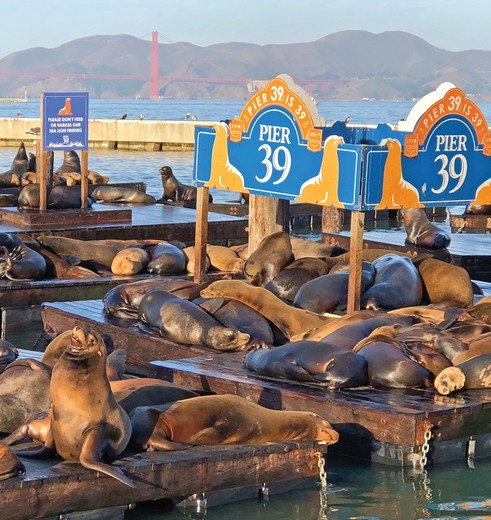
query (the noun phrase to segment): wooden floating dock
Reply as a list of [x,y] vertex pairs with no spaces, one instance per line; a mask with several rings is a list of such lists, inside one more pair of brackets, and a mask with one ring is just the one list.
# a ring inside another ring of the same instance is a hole
[[[368,248],[392,249],[413,255],[429,253],[435,257],[466,269],[472,278],[491,282],[491,234],[457,233],[451,233],[451,243],[448,249],[438,250],[419,248],[405,243],[407,235],[406,231],[388,230],[384,231],[365,231],[363,247]],[[350,232],[346,231],[335,233],[322,233],[322,242],[332,245],[337,245],[349,250],[350,238]]]
[[16,478],[0,481],[2,520],[28,520],[53,516],[60,518],[62,514],[94,510],[165,498],[181,500],[192,495],[248,486],[257,486],[258,493],[263,484],[274,482],[288,482],[302,478],[312,478],[319,474],[318,462],[320,454],[325,455],[327,447],[319,443],[302,441],[253,445],[244,445],[205,447],[196,447],[182,451],[160,452],[146,452],[127,456],[112,463],[125,471],[138,487],[133,489],[106,475],[83,468],[80,464],[67,462],[54,458],[22,459],[26,467],[26,476],[23,480]]
[[101,301],[47,303],[43,305],[43,321],[46,332],[54,336],[76,325],[95,328],[103,335],[110,348],[127,348],[129,370],[166,380],[198,390],[240,395],[269,408],[313,411],[327,418],[341,434],[341,441],[332,447],[335,451],[386,464],[406,465],[411,463],[410,453],[420,453],[426,430],[431,425],[433,436],[430,457],[435,462],[466,459],[470,440],[476,443],[474,451],[476,457],[491,456],[491,390],[478,390],[458,393],[454,396],[441,396],[433,390],[380,390],[369,387],[330,391],[322,387],[261,378],[243,367],[244,353],[221,353],[204,347],[180,345],[152,335],[144,334],[135,327],[113,322],[105,316]]

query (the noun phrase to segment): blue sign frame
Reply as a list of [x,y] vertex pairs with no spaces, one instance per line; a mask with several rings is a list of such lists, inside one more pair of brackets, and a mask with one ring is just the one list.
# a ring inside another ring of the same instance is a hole
[[79,150],[88,150],[88,92],[65,92],[61,93],[43,93],[43,111],[42,115],[43,133],[43,151],[50,151]]

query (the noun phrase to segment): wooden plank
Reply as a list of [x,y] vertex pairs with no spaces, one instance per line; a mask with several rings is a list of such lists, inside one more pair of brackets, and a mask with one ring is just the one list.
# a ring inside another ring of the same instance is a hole
[[361,291],[362,267],[362,257],[364,226],[364,220],[365,216],[363,212],[355,211],[352,216],[351,223],[350,258],[349,259],[349,276],[348,291],[347,314],[360,309]]
[[343,210],[336,208],[333,206],[322,206],[322,218],[321,231],[322,233],[339,232],[342,230],[343,220]]
[[85,469],[81,465],[62,461],[58,459],[32,460],[24,459],[27,471],[25,480],[11,479],[0,481],[0,491],[2,498],[2,520],[20,520],[38,518],[75,511],[86,511],[157,499],[186,497],[196,493],[203,493],[247,485],[261,486],[263,482],[283,481],[303,477],[308,478],[318,474],[317,453],[326,453],[326,447],[314,442],[291,443],[287,442],[262,445],[244,445],[209,447],[197,447],[182,451],[164,452],[147,452],[121,458],[113,464],[123,469],[134,481],[137,487],[132,489],[103,474]]
[[256,250],[260,243],[268,235],[280,231],[288,231],[288,201],[271,197],[250,194],[249,208],[249,254]]
[[200,284],[204,280],[206,265],[206,251],[208,239],[208,216],[209,194],[209,188],[205,187],[197,187],[197,201],[196,222],[195,247],[194,282]]
[[87,209],[88,187],[88,177],[87,179],[88,171],[88,150],[82,150],[81,153],[81,209]]

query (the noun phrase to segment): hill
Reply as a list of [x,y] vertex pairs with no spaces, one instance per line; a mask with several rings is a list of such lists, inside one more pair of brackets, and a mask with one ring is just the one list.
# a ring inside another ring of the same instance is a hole
[[[319,100],[358,100],[363,98],[396,100],[411,100],[422,96],[444,81],[452,81],[467,94],[478,96],[481,101],[491,100],[491,51],[472,50],[456,52],[440,49],[409,33],[394,31],[375,34],[364,31],[341,31],[307,43],[266,45],[232,42],[201,47],[185,42],[159,44],[159,96],[179,99],[246,99],[253,88],[281,73],[287,73]],[[93,36],[71,41],[53,49],[33,48],[13,53],[0,60],[0,97],[21,96],[27,91],[29,97],[38,96],[41,91],[89,91],[91,97],[108,98],[149,97],[150,89],[151,43],[128,35]],[[119,78],[94,79],[93,75],[119,76]]]

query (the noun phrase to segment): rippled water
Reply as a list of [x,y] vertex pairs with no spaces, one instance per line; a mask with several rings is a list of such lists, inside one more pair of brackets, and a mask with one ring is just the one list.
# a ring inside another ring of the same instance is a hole
[[[437,519],[474,519],[491,518],[491,460],[476,461],[474,469],[463,463],[448,463],[430,467],[424,476],[412,474],[409,470],[329,458],[327,466],[328,474],[327,505],[322,501],[318,486],[270,496],[268,501],[259,502],[253,499],[236,503],[208,508],[206,517],[211,520],[240,519],[273,520],[295,520],[396,519],[407,520],[428,518]],[[89,167],[111,177],[116,182],[144,181],[148,192],[158,197],[163,193],[158,169],[164,164],[170,165],[181,182],[190,184],[192,180],[193,152],[147,152],[116,150],[89,150]],[[182,119],[188,111],[204,120],[228,119],[237,115],[243,105],[243,101],[215,102],[200,102],[161,100],[90,100],[89,118],[117,118],[125,112],[130,119],[137,119],[142,112],[146,119]],[[342,120],[350,114],[352,123],[396,122],[407,115],[412,103],[377,103],[373,102],[341,103],[330,102],[318,104],[319,113],[329,121]],[[126,519],[147,519],[166,518],[173,520],[188,518],[200,518],[204,516],[188,509],[175,508],[171,511],[159,502],[151,507],[140,505],[125,514]],[[39,103],[36,99],[16,105],[0,103],[0,117],[12,117],[20,110],[20,117],[39,117]],[[9,168],[16,151],[14,147],[0,148],[0,172]],[[212,191],[217,202],[235,199],[235,193]],[[491,113],[491,104],[485,104],[480,107],[488,118]],[[62,153],[55,155],[55,169],[62,163]]]

